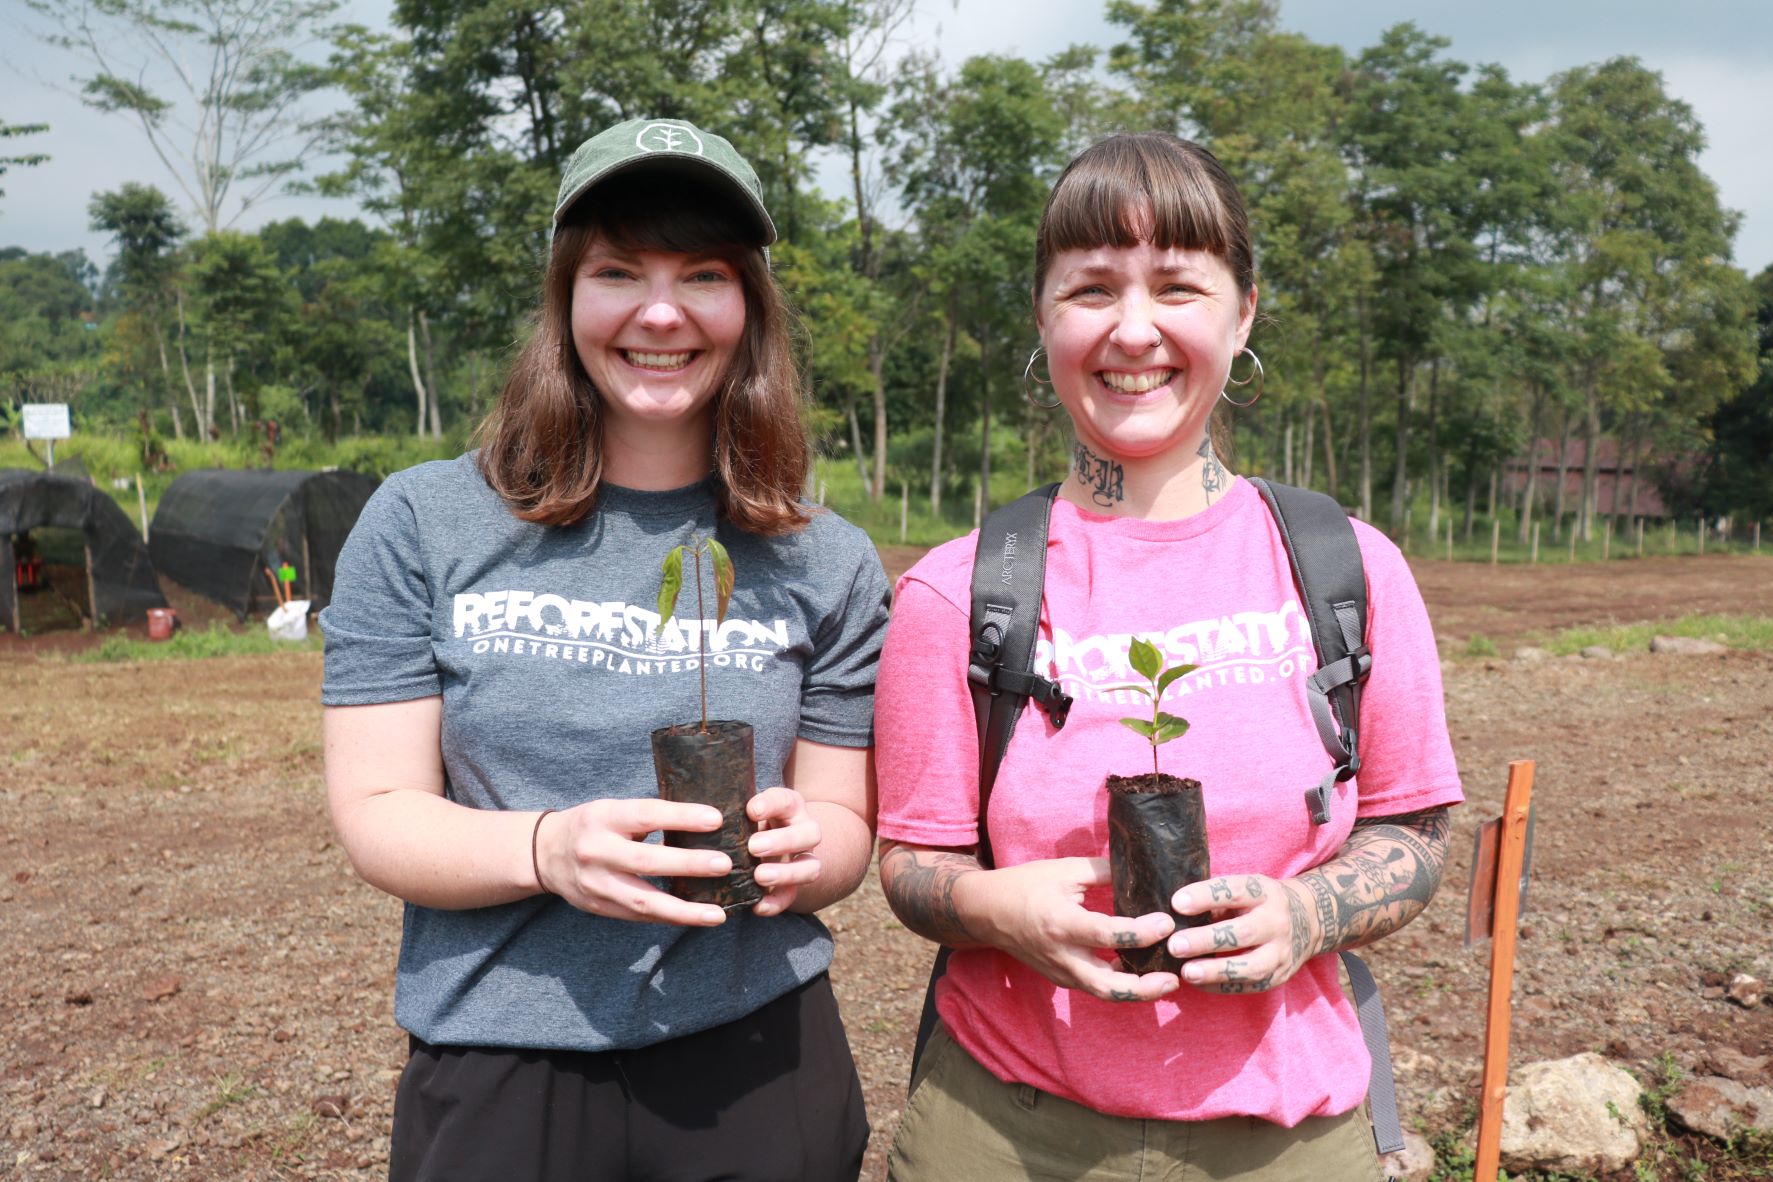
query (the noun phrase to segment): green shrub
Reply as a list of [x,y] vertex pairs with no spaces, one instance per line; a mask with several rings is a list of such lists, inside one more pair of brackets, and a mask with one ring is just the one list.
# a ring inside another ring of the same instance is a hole
[[131,661],[158,661],[322,651],[323,642],[318,630],[311,623],[308,638],[300,643],[274,639],[262,624],[235,630],[219,622],[213,622],[202,631],[179,629],[169,641],[159,642],[137,639],[122,633],[113,634],[96,647],[73,655],[70,659],[82,663],[109,663]]

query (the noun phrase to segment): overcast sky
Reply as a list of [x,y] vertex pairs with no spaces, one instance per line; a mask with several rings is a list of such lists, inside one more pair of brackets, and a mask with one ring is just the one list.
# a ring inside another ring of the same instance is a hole
[[[1407,19],[1451,40],[1450,55],[1468,63],[1498,62],[1517,80],[1540,81],[1557,71],[1619,55],[1634,55],[1663,75],[1668,91],[1691,105],[1706,130],[1708,145],[1700,164],[1719,186],[1725,206],[1743,214],[1734,259],[1752,273],[1773,263],[1773,154],[1767,150],[1766,122],[1773,110],[1773,4],[1763,0],[1691,0],[1678,6],[1663,0],[1489,0],[1484,4],[1395,0],[1282,0],[1281,24],[1320,42],[1336,43],[1353,52],[1374,43],[1385,28]],[[0,141],[0,154],[46,151],[53,159],[35,168],[12,168],[0,181],[0,243],[38,251],[83,248],[97,261],[109,257],[110,244],[85,227],[91,193],[134,180],[176,192],[164,169],[130,121],[86,110],[67,90],[64,80],[78,65],[24,35],[21,28],[32,21],[21,0],[0,0],[0,122],[48,122],[48,134]],[[950,63],[984,51],[1043,57],[1073,43],[1112,44],[1117,36],[1093,0],[1020,0],[1014,5],[986,0],[918,0],[920,8],[909,42],[940,45]],[[282,217],[351,216],[350,203],[312,198],[282,198],[265,202],[238,224],[247,228]],[[388,0],[356,0],[350,7],[356,19],[373,24],[385,21]]]

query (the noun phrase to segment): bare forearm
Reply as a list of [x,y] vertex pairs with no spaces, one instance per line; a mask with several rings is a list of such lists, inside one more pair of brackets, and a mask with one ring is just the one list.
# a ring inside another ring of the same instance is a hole
[[1335,858],[1285,883],[1291,920],[1294,959],[1301,961],[1319,953],[1357,947],[1379,939],[1405,926],[1424,909],[1441,884],[1450,825],[1445,807],[1358,823]]
[[396,790],[373,795],[334,809],[334,824],[342,845],[358,873],[372,885],[409,902],[440,909],[463,909],[508,903],[538,893],[529,854],[537,813],[472,809],[423,790]]
[[964,877],[985,873],[976,855],[950,850],[936,850],[882,842],[880,873],[883,891],[895,915],[910,930],[930,940],[951,947],[970,947],[985,944],[977,933],[977,924],[970,925],[956,891]]
[[808,801],[806,810],[820,823],[821,835],[819,844],[812,852],[819,862],[819,878],[799,889],[789,910],[797,913],[810,914],[846,897],[858,887],[867,874],[873,851],[873,833],[867,822],[849,807],[834,802]]

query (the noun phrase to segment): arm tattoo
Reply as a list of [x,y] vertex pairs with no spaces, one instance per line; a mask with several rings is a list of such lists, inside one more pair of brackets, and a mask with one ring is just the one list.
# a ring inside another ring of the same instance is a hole
[[[1404,926],[1424,909],[1440,885],[1451,825],[1445,807],[1410,814],[1359,821],[1335,858],[1298,878],[1314,896],[1319,931],[1314,942],[1317,952],[1351,948],[1372,942]],[[1294,934],[1295,950],[1301,946],[1297,923]]]
[[1110,507],[1124,500],[1124,469],[1120,463],[1096,455],[1079,441],[1074,448],[1074,470],[1079,480],[1090,492],[1094,503],[1102,507]]
[[1229,483],[1229,474],[1218,460],[1212,445],[1210,424],[1208,430],[1196,454],[1203,458],[1202,474],[1203,487],[1209,506],[1214,496],[1225,491]]
[[963,874],[983,870],[976,857],[968,853],[914,848],[896,844],[888,846],[881,855],[881,877],[883,890],[894,913],[912,932],[947,946],[965,946],[979,943],[957,912],[954,899],[954,885]]

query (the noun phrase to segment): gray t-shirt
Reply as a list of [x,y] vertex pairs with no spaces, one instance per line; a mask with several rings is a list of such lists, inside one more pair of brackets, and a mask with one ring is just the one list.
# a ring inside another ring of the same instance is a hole
[[[518,520],[465,456],[396,473],[369,500],[340,556],[332,600],[320,617],[327,641],[322,703],[340,707],[442,696],[442,749],[448,799],[481,809],[567,808],[591,799],[656,797],[649,735],[654,728],[699,718],[697,607],[690,566],[672,625],[656,630],[660,564],[669,549],[715,530],[715,501],[708,483],[662,493],[603,487],[596,511],[576,526],[551,528]],[[549,895],[504,905],[452,912],[407,904],[397,980],[396,1019],[428,1043],[594,1050],[634,1048],[706,1029],[742,1017],[827,969],[833,948],[825,927],[809,915],[762,918],[738,909],[716,930],[593,917]],[[713,625],[712,573],[706,562],[709,716],[753,724],[758,786],[778,785],[796,738],[850,748],[871,744],[874,673],[885,628],[888,585],[867,535],[833,514],[819,511],[803,532],[762,538],[722,523],[716,534],[732,556],[737,581],[724,624]]]

